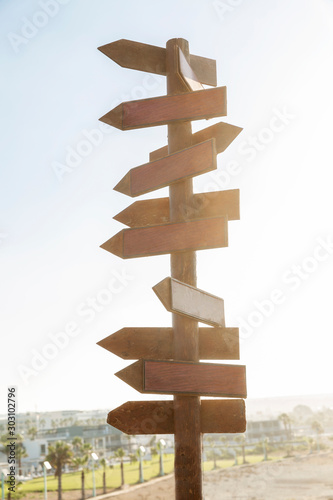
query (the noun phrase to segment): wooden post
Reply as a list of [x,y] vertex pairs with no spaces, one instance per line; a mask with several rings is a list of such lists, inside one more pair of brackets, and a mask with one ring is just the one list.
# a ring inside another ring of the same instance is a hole
[[[176,500],[202,500],[202,470],[201,463],[202,441],[200,429],[200,396],[174,396],[175,465]],[[199,344],[198,325],[197,321],[172,313],[172,321],[174,334],[173,359],[185,361],[199,361]],[[167,91],[168,95],[180,94],[187,91],[183,81],[179,78],[178,67],[178,47],[180,47],[185,56],[189,58],[189,49],[188,42],[183,39],[172,39],[167,42],[166,51]],[[193,198],[193,188],[192,179],[185,179],[170,186],[169,190],[170,204],[170,222],[179,222],[187,220],[183,210],[184,204],[190,206]],[[189,285],[196,286],[196,252],[185,252],[178,254],[171,254],[171,277]],[[168,124],[168,153],[170,154],[190,146],[192,137],[191,122]]]
[[[187,41],[183,39],[170,39],[165,49],[126,40],[118,40],[99,49],[123,67],[167,75],[167,96],[122,103],[102,117],[102,121],[123,130],[163,125],[168,125],[168,145],[152,153],[150,162],[131,169],[114,188],[132,197],[169,185],[169,198],[144,200],[135,203],[114,218],[129,226],[104,243],[102,248],[124,259],[165,254],[171,254],[171,274],[152,288],[166,309],[172,313],[172,328],[126,328],[98,342],[101,346],[125,359],[140,359],[115,375],[142,393],[174,394],[174,401],[128,402],[108,414],[108,423],[125,432],[137,434],[160,433],[175,433],[175,464],[176,500],[202,500],[202,433],[233,432],[244,432],[246,424],[244,400],[200,400],[201,395],[238,398],[246,397],[245,366],[199,363],[200,359],[239,359],[238,329],[225,328],[223,299],[196,288],[196,250],[227,247],[227,220],[239,219],[239,194],[237,190],[193,195],[192,177],[216,167],[216,154],[223,151],[240,132],[239,128],[221,122],[192,135],[191,121],[219,116],[226,116],[226,87],[203,89],[201,83],[216,86],[216,62],[206,58],[190,55]],[[198,328],[198,321],[211,325],[215,328]]]

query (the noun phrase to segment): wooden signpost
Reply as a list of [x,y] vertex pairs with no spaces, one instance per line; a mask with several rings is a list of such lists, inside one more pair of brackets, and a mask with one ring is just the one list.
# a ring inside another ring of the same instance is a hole
[[[138,435],[143,434],[174,434],[175,430],[174,423],[174,405],[173,401],[164,401],[135,401],[127,402],[109,413],[107,420],[108,423],[125,433]],[[243,399],[206,399],[201,401],[200,412],[200,429],[201,433],[239,433],[246,431],[245,414],[245,405]]]
[[140,228],[123,229],[100,247],[124,259],[182,252],[193,250],[208,249],[225,247],[228,243],[227,230],[227,220],[225,216],[208,219],[200,219],[191,221],[144,227]]
[[[220,122],[197,132],[192,135],[191,140],[192,145],[200,143],[212,138],[215,138],[216,144],[216,150],[217,154],[218,154],[224,151],[239,134],[242,130],[242,128],[222,122]],[[150,162],[164,157],[168,154],[168,144],[150,153]]]
[[[227,328],[225,324],[223,299],[196,288],[196,250],[223,248],[228,244],[227,221],[239,219],[239,190],[193,194],[192,178],[216,168],[216,155],[224,150],[240,134],[241,128],[220,122],[192,134],[191,121],[226,116],[226,88],[216,86],[216,64],[213,60],[190,54],[187,40],[173,39],[167,42],[166,49],[127,40],[117,40],[98,49],[122,67],[165,75],[167,79],[167,96],[122,103],[101,118],[105,123],[123,130],[163,125],[168,126],[168,144],[150,153],[150,161],[129,171],[116,186],[115,190],[134,197],[169,185],[169,198],[138,200],[113,218],[130,227],[122,230],[103,244],[102,248],[124,259],[169,254],[171,259],[171,275],[152,288],[168,311],[172,312],[172,328],[124,328],[98,342],[100,346],[125,359],[138,360],[116,374],[120,378],[141,393],[173,394],[173,401],[136,401],[128,402],[110,412],[106,422],[128,434],[174,434],[176,500],[202,500],[202,468],[201,461],[202,433],[244,432],[246,425],[244,400],[246,393],[245,367],[241,365],[199,362],[205,360],[239,360],[239,333],[237,328]],[[213,399],[201,400],[200,396],[229,397],[237,399]],[[212,326],[199,328],[198,321]],[[204,89],[203,84],[216,87],[212,89]]]
[[[239,190],[232,190],[193,194],[192,200],[179,206],[179,210],[192,220],[195,219],[202,219],[223,216],[227,216],[228,220],[239,220]],[[154,225],[165,224],[170,222],[170,209],[169,198],[161,198],[157,199],[140,200],[135,202],[112,218],[130,227],[140,227]]]
[[[124,328],[98,342],[98,345],[124,359],[138,359],[143,358],[157,360],[163,360],[172,359],[173,328],[166,328],[143,327],[139,328]],[[239,360],[239,332],[238,328],[214,327],[216,328],[202,327],[199,330],[199,359],[230,360]]]
[[100,120],[110,125],[123,130],[129,130],[138,128],[165,125],[172,123],[212,118],[226,115],[226,87],[218,87],[220,88],[209,89],[196,92],[190,92],[179,95],[172,95],[127,102],[122,103],[100,118]]
[[172,184],[183,179],[196,176],[212,170],[216,168],[216,155],[215,138],[198,144],[184,150],[154,161],[145,164],[130,170],[117,185],[114,189],[124,194],[134,197]]
[[202,363],[174,361],[165,361],[147,360],[141,359],[122,370],[115,375],[137,390],[142,393],[204,395],[202,396],[239,397],[246,397],[245,372],[245,367],[240,365],[227,365],[208,363]]
[[222,299],[172,278],[166,278],[152,288],[168,311],[180,314],[207,324],[214,326],[225,326],[224,313],[224,301]]

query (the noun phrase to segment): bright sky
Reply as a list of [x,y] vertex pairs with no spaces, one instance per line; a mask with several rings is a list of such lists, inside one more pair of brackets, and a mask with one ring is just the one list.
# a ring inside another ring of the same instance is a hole
[[[112,374],[130,364],[95,345],[99,340],[125,326],[171,326],[171,318],[154,294],[151,287],[170,274],[168,256],[123,261],[98,247],[124,226],[111,219],[133,200],[112,190],[129,169],[149,161],[149,152],[166,143],[166,126],[124,132],[103,125],[97,120],[121,101],[164,95],[165,78],[120,68],[97,50],[98,46],[123,38],[164,47],[169,38],[180,37],[189,40],[191,53],[217,59],[218,85],[228,88],[228,116],[219,120],[195,122],[193,131],[222,120],[245,129],[228,149],[218,157],[219,173],[207,174],[195,179],[195,191],[241,188],[241,220],[229,223],[229,248],[198,252],[198,287],[225,299],[226,325],[241,327],[241,363],[247,366],[248,395],[252,398],[290,395],[332,393],[332,356],[333,208],[332,185],[332,105],[333,0],[254,0],[250,1],[150,0],[120,2],[77,0],[22,0],[14,2],[1,2],[0,15],[2,76],[0,86],[2,104],[0,141],[2,146],[0,243],[1,261],[0,317],[1,325],[1,384],[0,413],[6,413],[6,386],[18,386],[18,411],[39,410],[113,408],[129,400],[152,399],[160,396],[140,395]],[[168,195],[165,189],[146,196],[151,198]]]

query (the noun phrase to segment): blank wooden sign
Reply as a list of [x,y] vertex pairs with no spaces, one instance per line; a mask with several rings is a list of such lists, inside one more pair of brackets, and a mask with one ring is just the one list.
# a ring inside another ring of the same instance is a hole
[[[174,434],[174,402],[163,400],[161,401],[130,401],[109,412],[107,419],[108,424],[127,434],[139,435],[156,434]],[[233,399],[213,400],[207,399],[201,401],[200,414],[200,419],[201,433],[240,433],[245,432],[246,428],[245,411],[245,402],[241,399]]]
[[227,115],[226,87],[218,87],[195,92],[191,92],[177,95],[165,96],[134,101],[130,101],[122,103],[100,118],[101,121],[122,130],[126,130],[145,127],[164,125],[174,122],[205,119]]
[[152,288],[165,307],[168,311],[186,316],[199,321],[205,323],[215,326],[225,326],[224,307],[224,301],[220,298],[208,293],[204,291],[183,283],[173,278],[167,277]]
[[142,393],[177,394],[207,396],[230,397],[246,397],[246,383],[245,366],[241,365],[226,365],[222,364],[170,361],[139,360],[115,374],[119,378],[137,390]]
[[152,162],[144,164],[130,170],[115,187],[114,190],[133,197],[161,188],[187,178],[196,176],[212,170],[216,168],[216,157],[215,138],[209,140]]
[[[223,152],[232,142],[239,134],[243,129],[240,127],[229,124],[222,122],[218,123],[194,133],[192,136],[192,145],[200,143],[211,138],[215,138],[216,142],[216,150],[217,154]],[[168,153],[168,144],[150,153],[150,162],[164,157],[169,154]]]
[[[194,194],[191,201],[180,205],[179,209],[186,219],[202,219],[222,216],[226,216],[228,221],[235,220],[239,220],[240,216],[239,189],[218,191]],[[170,213],[169,198],[160,198],[156,199],[152,199],[136,201],[112,218],[130,227],[135,227],[155,225],[170,223]]]
[[187,251],[204,249],[225,247],[228,243],[227,232],[227,220],[224,216],[210,219],[202,219],[193,221],[137,228],[125,229],[118,233],[100,247],[124,259],[131,258],[157,255]]
[[[123,67],[162,75],[166,75],[166,50],[165,48],[142,43],[125,39],[121,39],[97,48],[103,53],[119,65]],[[201,83],[213,86],[217,86],[216,65],[216,60],[195,55],[190,55],[190,65]]]
[[[110,352],[119,356],[125,359],[137,359],[142,358],[147,359],[164,360],[173,358],[173,329],[166,327],[162,328],[156,327],[125,327],[96,343]],[[239,332],[238,328],[232,328],[218,327],[214,328],[208,327],[201,327],[199,330],[199,359],[232,360],[239,359]]]

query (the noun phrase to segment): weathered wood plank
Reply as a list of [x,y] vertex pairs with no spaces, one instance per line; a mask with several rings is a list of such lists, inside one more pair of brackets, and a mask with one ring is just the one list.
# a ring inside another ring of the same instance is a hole
[[190,55],[190,64],[198,78],[201,83],[212,86],[217,86],[217,79],[216,60],[200,56],[194,55]]
[[142,393],[174,394],[223,397],[237,397],[246,398],[247,393],[246,389],[245,366],[241,365],[231,365],[207,363],[172,361],[139,360],[120,371],[114,374],[119,378],[137,390]]
[[174,183],[180,180],[199,175],[217,168],[216,167],[216,157],[215,138],[204,142],[165,157],[161,159],[132,168],[113,189],[117,191],[132,197],[138,196]]
[[[107,423],[127,434],[141,435],[170,434],[174,434],[174,402],[163,400],[161,401],[130,401],[109,412],[107,419]],[[246,428],[245,411],[245,404],[243,399],[206,400],[201,400],[200,413],[200,421],[201,433],[240,433],[245,432]]]
[[[123,39],[98,47],[100,51],[115,62],[122,67],[163,75],[166,75],[166,50],[165,48]],[[212,59],[194,55],[190,55],[190,63],[200,82],[213,86],[217,86],[216,67],[216,61]]]
[[225,116],[227,112],[226,87],[219,87],[211,89],[206,89],[201,91],[185,93],[177,95],[170,95],[140,100],[124,102],[122,103],[100,118],[101,121],[122,130],[127,130],[145,127],[164,125],[174,122],[190,121]]
[[[143,358],[157,360],[165,360],[173,358],[173,328],[142,327],[129,327],[121,329],[96,343],[112,353],[119,356],[124,359],[138,359]],[[216,328],[204,327],[199,329],[199,359],[230,360],[239,360],[239,329],[219,327]]]
[[163,75],[166,75],[166,52],[165,48],[160,47],[124,39],[121,39],[114,42],[98,47],[100,51],[115,62],[120,66],[126,68]]
[[[192,145],[202,142],[211,138],[215,138],[216,142],[216,150],[217,154],[223,152],[233,141],[239,134],[243,129],[239,127],[229,124],[222,122],[218,123],[194,133],[191,137],[191,141]],[[168,153],[168,144],[150,153],[150,161],[154,161],[160,158],[165,157]]]
[[224,309],[224,301],[220,298],[199,289],[186,284],[169,277],[163,280],[152,288],[165,307],[169,311],[186,316],[201,322],[209,324],[213,326],[225,326]]
[[218,217],[216,218],[196,220],[182,223],[172,223],[163,225],[138,228],[123,229],[110,239],[101,245],[102,248],[124,259],[173,253],[184,252],[190,250],[197,250],[226,247],[228,243],[227,232],[227,221],[225,217]]
[[[187,219],[194,220],[214,217],[225,216],[230,220],[239,220],[240,216],[239,189],[233,190],[219,191],[195,194],[189,202],[180,204],[179,211],[185,215]],[[140,227],[170,223],[170,214],[169,198],[161,198],[157,199],[140,200],[135,202],[112,218],[130,227]]]

